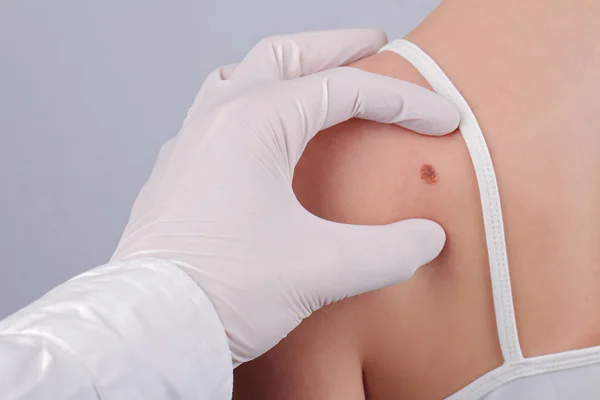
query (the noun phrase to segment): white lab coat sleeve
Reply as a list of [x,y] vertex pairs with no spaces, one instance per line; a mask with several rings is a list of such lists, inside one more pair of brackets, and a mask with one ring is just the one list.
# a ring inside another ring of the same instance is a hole
[[180,269],[168,262],[153,259],[116,262],[98,267],[78,276],[55,288],[38,300],[0,322],[0,398],[4,400],[63,400],[67,399],[140,400],[230,399],[232,395],[232,361],[226,334],[217,314],[204,292]]

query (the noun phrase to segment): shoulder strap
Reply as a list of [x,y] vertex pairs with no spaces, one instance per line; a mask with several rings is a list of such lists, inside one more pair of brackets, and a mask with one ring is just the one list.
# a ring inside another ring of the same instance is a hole
[[491,277],[497,328],[500,345],[505,362],[512,363],[523,359],[518,337],[511,287],[500,198],[496,177],[491,158],[484,136],[474,114],[464,98],[437,64],[422,50],[414,44],[406,40],[395,40],[383,47],[380,51],[391,51],[397,53],[411,63],[423,76],[437,93],[456,106],[460,113],[461,119],[459,127],[470,154],[477,178],[482,206]]

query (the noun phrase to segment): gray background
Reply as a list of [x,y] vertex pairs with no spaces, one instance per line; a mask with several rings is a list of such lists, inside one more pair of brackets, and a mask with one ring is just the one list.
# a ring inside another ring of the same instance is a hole
[[131,204],[149,173],[160,145],[176,133],[205,76],[215,67],[240,60],[256,41],[268,35],[306,30],[353,27],[383,28],[391,38],[399,37],[415,26],[438,4],[440,0],[237,0],[233,1],[203,0],[103,0],[0,0],[0,318],[27,304],[57,284],[91,267],[104,263],[110,257],[127,220]]

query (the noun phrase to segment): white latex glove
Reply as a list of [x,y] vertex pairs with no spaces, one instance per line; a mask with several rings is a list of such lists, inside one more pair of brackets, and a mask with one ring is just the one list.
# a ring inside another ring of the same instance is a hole
[[308,141],[319,131],[354,117],[396,124],[427,134],[436,135],[451,132],[458,126],[458,113],[440,97],[425,88],[391,78],[341,66],[376,52],[387,40],[382,32],[367,30],[348,30],[304,33],[266,39],[259,43],[239,65],[220,68],[207,78],[178,135],[163,146],[151,176],[136,201],[127,227],[113,259],[152,257],[168,260],[182,268],[203,290],[214,305],[225,329],[235,365],[255,358],[271,348],[314,311],[331,302],[409,279],[418,267],[434,259],[444,246],[445,234],[438,224],[425,220],[409,220],[383,226],[357,226],[330,222],[312,215],[298,203],[291,186],[294,169]]

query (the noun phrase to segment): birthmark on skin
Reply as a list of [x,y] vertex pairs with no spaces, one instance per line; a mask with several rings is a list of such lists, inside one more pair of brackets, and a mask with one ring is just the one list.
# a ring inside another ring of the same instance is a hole
[[438,180],[437,174],[435,169],[433,165],[431,164],[423,164],[420,169],[420,176],[423,181],[428,184],[436,184]]

